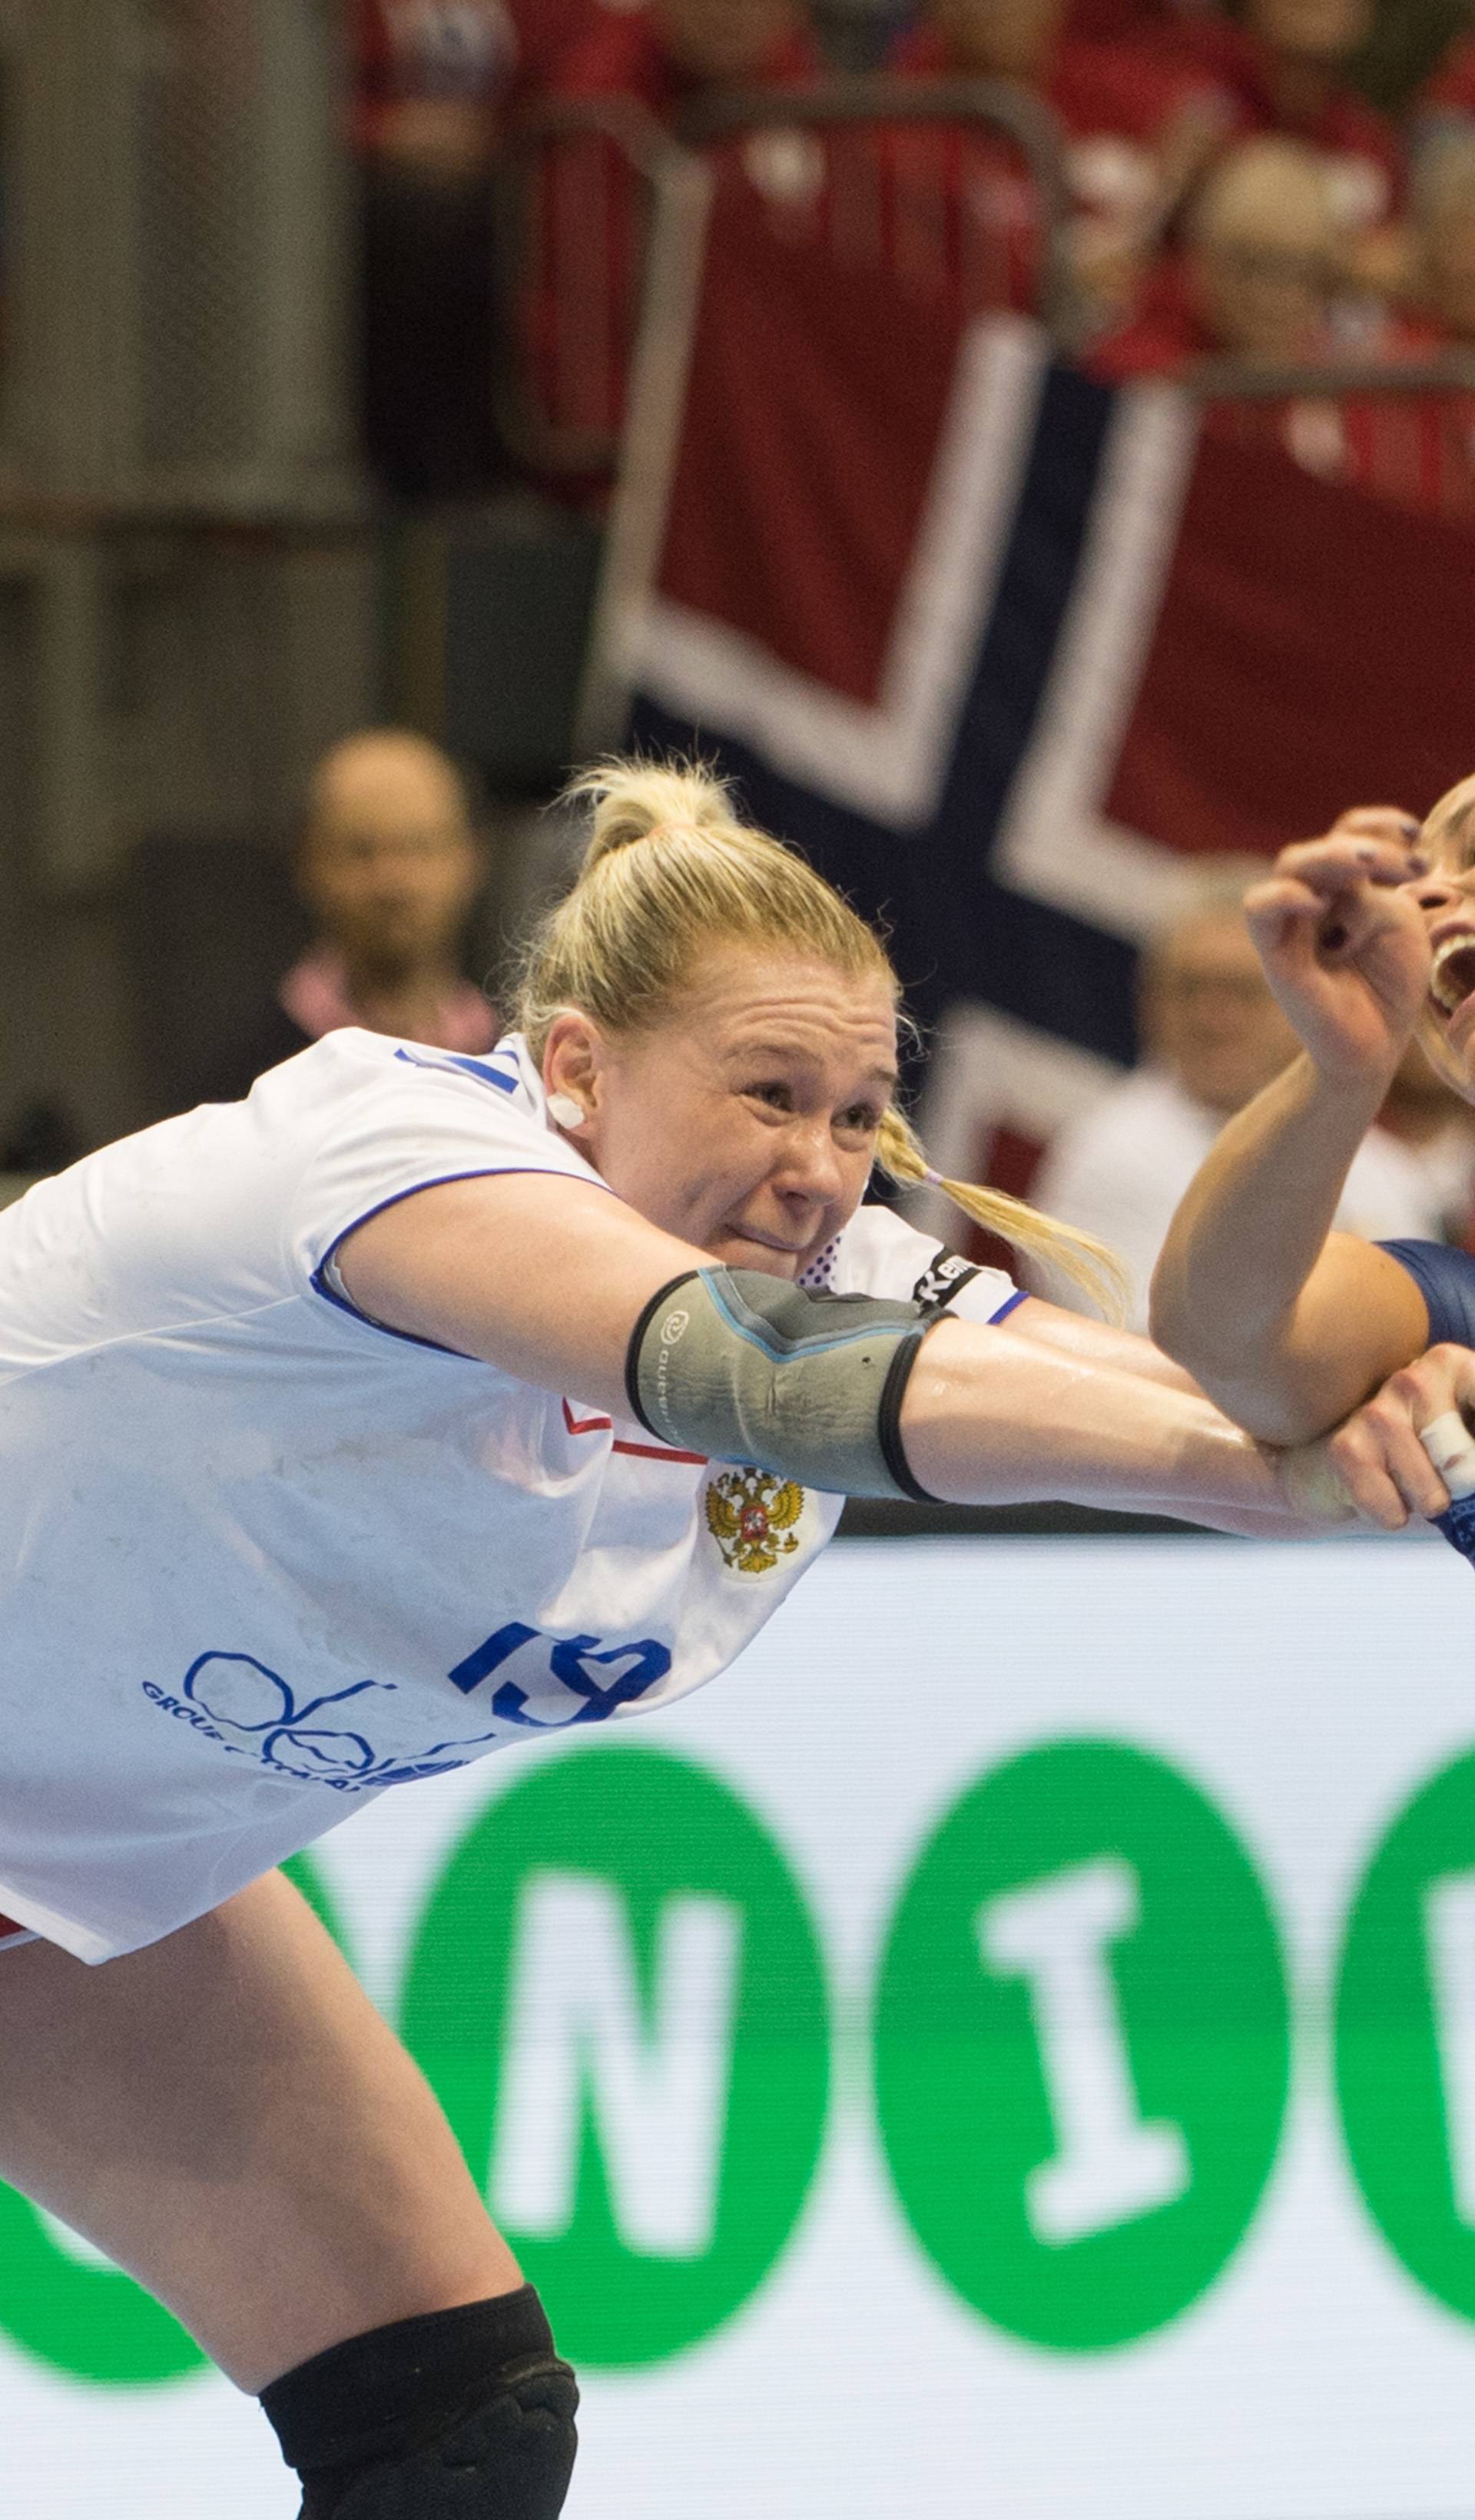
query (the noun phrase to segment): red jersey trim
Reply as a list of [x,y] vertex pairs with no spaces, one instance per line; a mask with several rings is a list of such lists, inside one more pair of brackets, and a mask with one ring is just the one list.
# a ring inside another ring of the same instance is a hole
[[[618,1454],[695,1466],[707,1466],[708,1457],[691,1452],[616,1439],[611,1450]],[[611,1430],[613,1422],[608,1417],[599,1416],[576,1419],[566,1396],[562,1402],[564,1421],[569,1434],[576,1435]]]

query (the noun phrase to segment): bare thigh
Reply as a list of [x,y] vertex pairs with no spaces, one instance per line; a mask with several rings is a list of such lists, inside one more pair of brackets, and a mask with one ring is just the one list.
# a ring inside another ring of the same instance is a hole
[[274,1873],[161,1944],[94,1969],[42,1943],[0,1957],[0,2175],[87,2237],[166,2303],[240,2387],[254,2392],[305,2359],[371,2326],[515,2289],[522,2277],[488,2217],[435,2098],[296,1891]]

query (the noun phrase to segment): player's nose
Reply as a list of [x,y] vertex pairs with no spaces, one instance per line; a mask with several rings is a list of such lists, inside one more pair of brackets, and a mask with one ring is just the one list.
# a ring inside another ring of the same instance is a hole
[[1410,883],[1408,887],[1420,910],[1430,916],[1445,911],[1461,902],[1475,885],[1475,870],[1464,883],[1453,875],[1430,874]]
[[839,1197],[843,1190],[843,1176],[838,1153],[827,1123],[799,1127],[790,1133],[776,1176],[776,1186],[789,1196],[826,1204]]

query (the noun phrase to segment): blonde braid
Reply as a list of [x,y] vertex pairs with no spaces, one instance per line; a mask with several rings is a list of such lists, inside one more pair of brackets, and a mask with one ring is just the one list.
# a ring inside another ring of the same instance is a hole
[[1123,1262],[1110,1247],[1090,1234],[1055,1222],[1009,1193],[940,1177],[928,1164],[923,1149],[905,1115],[893,1104],[883,1116],[878,1134],[876,1161],[899,1186],[934,1186],[983,1230],[999,1235],[1014,1248],[1049,1263],[1098,1307],[1108,1321],[1119,1325],[1126,1320],[1130,1303],[1130,1282]]

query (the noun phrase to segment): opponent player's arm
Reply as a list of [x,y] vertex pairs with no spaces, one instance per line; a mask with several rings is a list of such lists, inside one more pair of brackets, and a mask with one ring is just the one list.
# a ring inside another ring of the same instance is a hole
[[1427,1315],[1414,1280],[1375,1245],[1330,1230],[1349,1168],[1381,1101],[1339,1094],[1303,1058],[1229,1124],[1178,1210],[1152,1282],[1153,1337],[1241,1424],[1268,1441],[1296,1444],[1327,1431],[1429,1342]]
[[1429,1320],[1421,1292],[1409,1273],[1374,1246],[1330,1232],[1350,1166],[1386,1095],[1422,1005],[1428,980],[1429,948],[1417,904],[1397,889],[1411,874],[1407,847],[1387,832],[1392,815],[1357,816],[1326,840],[1284,852],[1272,879],[1249,894],[1246,912],[1272,986],[1306,1045],[1306,1054],[1227,1127],[1178,1211],[1153,1281],[1152,1334],[1240,1424],[1269,1441],[1294,1444],[1324,1434],[1429,1342]]
[[492,1363],[520,1378],[625,1417],[638,1413],[663,1440],[725,1459],[750,1459],[824,1488],[984,1504],[1047,1498],[1172,1511],[1229,1530],[1309,1527],[1340,1517],[1337,1497],[1291,1499],[1277,1457],[1229,1423],[1207,1400],[1008,1330],[936,1320],[915,1305],[875,1304],[864,1316],[768,1278],[713,1270],[709,1256],[666,1235],[594,1186],[529,1173],[428,1188],[369,1221],[343,1242],[337,1266],[349,1297],[371,1320]]

